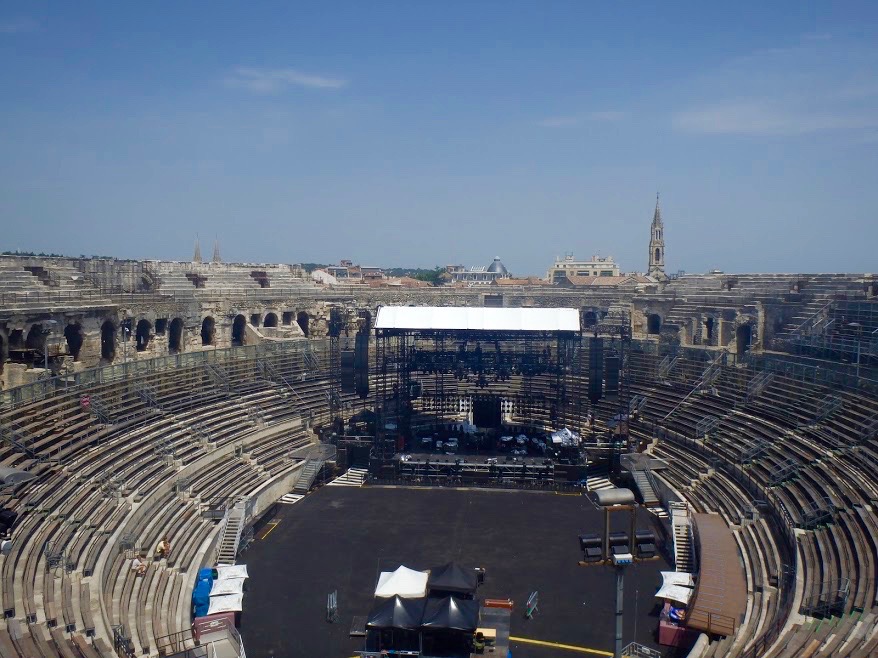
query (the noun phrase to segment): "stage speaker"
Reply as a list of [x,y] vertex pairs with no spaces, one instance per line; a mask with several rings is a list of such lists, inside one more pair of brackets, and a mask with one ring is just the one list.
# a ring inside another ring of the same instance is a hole
[[488,398],[477,398],[473,400],[473,423],[476,427],[487,428],[499,428],[501,425],[501,413],[500,398],[486,397]]
[[341,387],[342,393],[351,394],[356,391],[355,372],[355,358],[354,351],[350,350],[340,350]]
[[592,404],[596,404],[602,397],[603,393],[602,389],[603,385],[603,339],[595,337],[590,340],[589,361],[589,387],[588,391],[589,399]]
[[330,310],[330,316],[328,324],[328,333],[331,338],[339,338],[345,326],[345,319],[341,309],[337,307],[332,307]]
[[366,331],[357,333],[355,340],[354,360],[355,382],[355,387],[357,395],[362,399],[368,398],[370,390],[369,385],[369,340],[370,336],[368,328]]
[[619,379],[620,357],[615,354],[606,357],[605,362],[605,375],[604,386],[606,395],[610,396],[614,396],[618,395],[619,389]]

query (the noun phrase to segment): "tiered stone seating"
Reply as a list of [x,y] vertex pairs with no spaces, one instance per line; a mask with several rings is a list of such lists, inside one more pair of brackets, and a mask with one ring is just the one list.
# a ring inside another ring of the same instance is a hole
[[[289,454],[312,443],[311,435],[300,425],[284,423],[305,416],[325,418],[327,412],[325,368],[309,373],[292,357],[278,360],[275,367],[294,381],[295,392],[256,376],[255,364],[230,362],[225,370],[230,388],[221,387],[203,366],[190,366],[103,384],[95,384],[39,401],[18,405],[0,412],[26,438],[35,458],[25,459],[7,447],[3,452],[4,461],[29,468],[40,476],[26,489],[3,500],[18,511],[21,519],[13,534],[13,550],[2,562],[2,599],[10,622],[0,635],[1,655],[98,657],[109,656],[110,627],[121,624],[139,653],[157,655],[157,639],[189,627],[188,597],[193,571],[212,557],[205,552],[218,526],[201,515],[201,507],[212,500],[248,494],[296,465]],[[135,551],[145,552],[150,560],[156,543],[167,534],[172,540],[171,555],[150,563],[145,576],[137,577],[129,566]],[[79,403],[83,394],[99,400],[115,422],[106,425]],[[177,473],[197,462],[211,465],[190,475],[179,494],[174,491]],[[145,384],[156,402],[151,407],[137,391]],[[242,445],[240,456],[223,447]],[[48,541],[55,551],[43,550]]]

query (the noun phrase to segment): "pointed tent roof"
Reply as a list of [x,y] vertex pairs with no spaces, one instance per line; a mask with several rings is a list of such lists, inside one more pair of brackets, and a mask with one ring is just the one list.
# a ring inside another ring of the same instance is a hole
[[200,246],[200,242],[198,236],[196,236],[194,251],[193,258],[193,262],[201,263],[202,261]]
[[429,571],[416,571],[404,566],[401,566],[392,572],[381,572],[375,592],[376,597],[384,598],[398,596],[405,598],[417,598],[425,596]]
[[218,239],[215,239],[213,253],[211,262],[216,263],[221,263],[220,249],[219,246]]
[[468,594],[474,593],[477,588],[478,584],[477,576],[474,570],[464,568],[453,562],[431,569],[428,584],[429,590],[438,590],[448,592],[456,592]]
[[369,614],[366,624],[367,628],[374,628],[415,629],[420,626],[426,603],[426,599],[420,598],[407,599],[397,596],[379,602]]
[[453,596],[436,599],[428,599],[421,624],[422,628],[447,629],[466,631],[473,631],[479,626],[479,602],[472,600],[463,600]]

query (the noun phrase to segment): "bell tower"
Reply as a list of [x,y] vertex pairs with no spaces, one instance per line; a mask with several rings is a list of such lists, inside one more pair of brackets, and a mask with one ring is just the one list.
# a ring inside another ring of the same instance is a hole
[[669,280],[664,270],[665,264],[665,245],[663,237],[663,224],[659,202],[659,196],[657,193],[654,215],[651,226],[651,236],[649,246],[649,266],[647,274],[659,281],[664,281]]

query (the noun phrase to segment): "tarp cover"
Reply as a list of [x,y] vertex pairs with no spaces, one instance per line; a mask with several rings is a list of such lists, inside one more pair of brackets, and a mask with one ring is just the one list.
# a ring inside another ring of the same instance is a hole
[[466,569],[453,562],[444,565],[431,569],[428,584],[430,590],[438,590],[448,592],[454,592],[470,594],[476,591],[478,584],[477,575],[473,569]]
[[207,615],[210,603],[210,596],[211,586],[209,581],[205,580],[199,580],[193,590],[192,599],[192,603],[194,610],[195,617]]
[[662,571],[663,584],[655,596],[661,598],[685,604],[688,604],[694,592],[694,578],[692,573]]
[[375,597],[386,598],[397,596],[405,598],[417,598],[425,596],[429,571],[416,571],[404,566],[401,566],[392,572],[381,572],[375,592]]
[[694,589],[677,585],[673,585],[663,584],[655,596],[658,598],[666,599],[684,604],[688,604],[694,592]]
[[663,571],[660,572],[663,579],[663,583],[667,585],[678,585],[686,587],[694,587],[695,585],[694,574],[683,572],[677,572]]
[[211,615],[224,612],[236,612],[242,610],[243,595],[239,594],[232,594],[228,595],[210,597],[210,604],[207,614]]
[[245,579],[241,578],[236,578],[234,579],[227,579],[214,581],[210,590],[210,597],[231,594],[242,594]]
[[230,566],[219,566],[215,567],[217,574],[217,580],[248,578],[247,567],[246,565],[234,565]]
[[394,596],[379,603],[372,610],[367,620],[367,627],[379,629],[389,628],[400,629],[415,629],[419,627],[423,616],[426,599],[422,598],[415,598],[405,599],[398,596]]
[[439,629],[449,629],[472,632],[479,626],[479,603],[474,600],[463,600],[453,596],[436,599],[429,599],[425,608],[422,624],[422,628]]
[[0,467],[0,485],[7,486],[15,485],[35,479],[37,476],[33,473],[9,467]]

